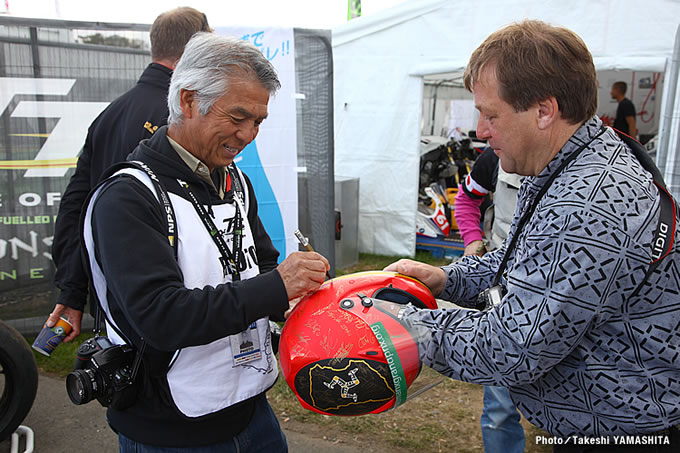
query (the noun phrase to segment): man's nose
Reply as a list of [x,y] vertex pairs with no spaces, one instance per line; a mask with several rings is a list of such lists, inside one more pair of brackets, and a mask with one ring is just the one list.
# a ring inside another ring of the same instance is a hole
[[490,133],[488,127],[488,122],[484,119],[480,117],[479,121],[478,122],[476,131],[477,137],[477,138],[482,140],[486,140],[490,138]]
[[237,138],[242,141],[246,145],[252,142],[256,137],[259,131],[259,127],[253,123],[248,123],[250,124],[245,124],[240,127],[239,128],[236,134]]

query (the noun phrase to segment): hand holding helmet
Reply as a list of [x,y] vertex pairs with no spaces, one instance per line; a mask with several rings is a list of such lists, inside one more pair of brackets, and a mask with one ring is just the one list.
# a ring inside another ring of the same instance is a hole
[[396,272],[413,277],[424,283],[436,297],[444,290],[446,280],[446,274],[444,270],[438,267],[408,259],[402,259],[387,266],[384,271]]

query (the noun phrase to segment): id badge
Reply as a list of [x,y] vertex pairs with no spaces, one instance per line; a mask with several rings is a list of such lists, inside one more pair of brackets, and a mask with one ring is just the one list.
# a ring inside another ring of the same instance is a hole
[[247,329],[238,334],[230,336],[234,366],[242,365],[260,359],[262,355],[257,327],[256,323],[252,323]]

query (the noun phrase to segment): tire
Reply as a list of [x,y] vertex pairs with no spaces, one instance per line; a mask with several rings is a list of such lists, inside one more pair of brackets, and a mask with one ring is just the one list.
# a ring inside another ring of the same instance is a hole
[[0,442],[8,439],[24,419],[32,407],[37,392],[38,382],[38,375],[36,362],[30,347],[22,335],[15,328],[0,320],[0,389],[2,393],[0,397]]

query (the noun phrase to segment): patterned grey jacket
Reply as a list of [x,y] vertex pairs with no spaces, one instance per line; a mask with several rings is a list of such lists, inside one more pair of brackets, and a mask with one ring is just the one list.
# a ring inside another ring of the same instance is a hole
[[585,123],[538,176],[526,178],[521,188],[510,235],[502,248],[481,258],[471,256],[444,268],[449,278],[441,297],[465,306],[489,286],[522,215],[550,175],[582,144],[590,142],[582,153],[555,179],[521,233],[503,279],[508,291],[500,304],[486,313],[461,309],[426,311],[408,310],[407,319],[428,333],[420,348],[425,363],[447,376],[470,382],[508,387],[518,408],[530,422],[558,437],[575,435],[596,436],[650,433],[680,422],[680,240],[676,234],[674,250],[664,259],[635,298],[628,297],[643,278],[652,259],[652,237],[658,223],[660,198],[650,176],[610,128],[593,140],[603,123],[595,116]]

